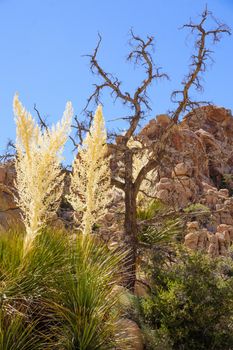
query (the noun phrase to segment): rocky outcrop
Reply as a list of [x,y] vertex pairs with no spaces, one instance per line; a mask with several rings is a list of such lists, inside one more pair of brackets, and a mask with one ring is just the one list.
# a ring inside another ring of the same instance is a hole
[[102,219],[98,223],[98,233],[101,237],[107,244],[110,250],[120,246],[123,241],[124,229],[124,201],[123,192],[115,188],[113,188],[111,200],[107,208],[106,213]]
[[[171,177],[172,172],[178,163],[183,163],[191,169],[191,173],[184,172],[182,175],[178,170],[177,176],[188,175],[196,178],[198,177],[209,180],[219,187],[222,177],[226,174],[232,174],[233,158],[232,150],[233,142],[232,133],[233,135],[233,119],[230,111],[223,108],[212,106],[206,106],[197,109],[187,115],[179,125],[173,128],[167,146],[167,151],[171,157],[168,162],[166,160],[163,169],[161,168],[162,177],[165,176]],[[159,122],[159,115],[156,119],[151,120],[147,126],[143,128],[139,135],[143,141],[149,143],[155,141],[162,131],[165,126]]]
[[185,237],[185,246],[190,249],[195,251],[199,250],[200,251],[207,251],[211,257],[215,257],[220,255],[225,256],[228,254],[228,249],[233,242],[233,226],[231,225],[221,224],[217,226],[216,233],[212,233],[205,228],[200,228],[198,222],[187,222],[187,233]]
[[[198,217],[193,219],[196,221],[187,223],[187,233],[185,239],[185,244],[191,249],[208,251],[210,255],[214,256],[221,255],[226,255],[228,247],[232,244],[232,239],[228,237],[233,228],[233,199],[231,196],[233,192],[233,121],[231,111],[214,106],[206,106],[197,109],[187,115],[179,125],[172,128],[166,150],[167,157],[164,160],[159,170],[160,180],[154,183],[156,196],[165,203],[179,210],[183,211],[191,204],[200,203],[209,209],[210,213],[209,218],[204,224],[201,220],[197,223]],[[159,116],[156,120],[150,121],[148,125],[141,131],[140,135],[143,141],[149,143],[154,141],[158,138],[162,128],[166,126],[167,118],[164,125],[160,123]],[[226,227],[223,233],[223,227]]]

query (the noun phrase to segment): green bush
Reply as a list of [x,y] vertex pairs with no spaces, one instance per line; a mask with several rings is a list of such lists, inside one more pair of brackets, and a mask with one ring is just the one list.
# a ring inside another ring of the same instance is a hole
[[187,213],[196,213],[200,212],[204,214],[208,214],[211,213],[210,208],[200,203],[194,203],[196,204],[192,204],[185,208],[184,207],[184,212]]
[[212,219],[211,210],[206,206],[200,203],[193,203],[195,204],[191,204],[185,208],[184,209],[184,213],[188,214],[189,219],[192,220],[197,220],[200,224],[205,226],[210,223],[211,223]]
[[156,276],[152,270],[152,287],[151,294],[145,298],[141,298],[137,300],[137,317],[142,329],[146,329],[145,334],[146,349],[157,349],[157,347],[152,345],[154,341],[161,345],[162,339],[166,339],[167,344],[173,349],[182,350],[229,350],[233,349],[233,279],[232,274],[233,268],[231,260],[227,259],[214,260],[200,253],[189,253],[181,249],[177,255],[175,261],[169,265],[163,262],[160,266],[160,279],[157,275],[158,271],[158,264],[157,266]]
[[146,220],[151,219],[157,214],[165,211],[166,207],[164,203],[160,202],[162,201],[158,199],[153,199],[146,205],[142,206],[138,206],[137,211],[137,216],[139,220]]

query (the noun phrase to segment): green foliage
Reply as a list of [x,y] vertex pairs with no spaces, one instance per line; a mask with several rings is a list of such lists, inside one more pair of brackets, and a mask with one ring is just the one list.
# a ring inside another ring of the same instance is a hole
[[233,268],[232,261],[228,259],[224,260],[214,260],[200,253],[188,253],[184,250],[179,250],[175,260],[169,265],[163,261],[160,266],[160,278],[152,272],[152,288],[151,295],[145,298],[140,298],[136,303],[138,315],[137,316],[145,335],[145,340],[147,344],[146,349],[156,349],[152,343],[157,341],[160,345],[162,339],[170,342],[171,349],[184,350],[220,350],[228,350],[233,348],[233,279],[232,274]]
[[166,207],[159,199],[154,199],[146,206],[139,206],[137,209],[137,216],[139,220],[146,220],[151,219],[156,216],[155,215],[164,211]]
[[151,313],[154,306],[153,300],[149,296],[145,298],[141,297],[139,298],[135,297],[134,302],[134,314],[130,316],[135,319],[140,326],[143,335],[144,345],[145,350],[172,350],[172,342],[167,331],[164,327],[157,327],[157,323],[155,326],[148,318],[148,314]]
[[151,246],[156,245],[166,244],[174,240],[180,233],[182,229],[182,224],[180,220],[178,219],[168,219],[163,222],[157,223],[157,225],[145,227],[141,232],[139,236],[140,241],[146,243]]
[[196,213],[201,212],[205,214],[208,213],[210,213],[210,209],[206,206],[200,203],[194,203],[196,204],[192,204],[185,208],[184,211],[186,213]]
[[0,259],[1,272],[0,281],[1,309],[1,335],[4,349],[5,343],[9,341],[9,350],[11,341],[13,345],[16,338],[21,339],[21,349],[48,349],[53,348],[52,338],[53,326],[50,314],[45,306],[45,302],[55,284],[56,278],[63,273],[64,269],[68,264],[66,256],[67,239],[62,232],[58,232],[44,231],[43,234],[36,239],[34,248],[24,257],[23,254],[23,246],[24,238],[22,234],[11,232],[0,235],[0,246],[1,250]]
[[192,220],[198,220],[198,222],[202,225],[204,225],[211,222],[212,219],[211,214],[211,210],[206,206],[200,203],[194,203],[196,204],[192,204],[185,208],[184,207],[184,211],[187,215],[188,213],[191,220],[192,217]]
[[223,174],[222,182],[221,184],[221,188],[227,188],[229,191],[230,196],[232,196],[233,194],[233,174]]
[[34,334],[35,330],[35,323],[27,324],[23,316],[17,315],[12,315],[9,319],[8,310],[0,310],[0,350],[27,350],[32,349],[30,350],[42,349],[42,344],[39,340]]
[[[116,335],[117,324],[120,314],[118,306],[118,294],[113,292],[113,287],[120,279],[119,263],[123,257],[123,253],[117,252],[110,253],[108,249],[91,236],[85,238],[81,235],[77,235],[75,239],[63,232],[45,230],[36,239],[33,247],[25,257],[23,253],[23,235],[14,232],[0,235],[0,350],[28,350],[41,349],[76,350],[113,349],[117,342]],[[14,347],[15,343],[20,345]]]
[[168,212],[168,207],[158,199],[155,199],[146,206],[137,208],[137,216],[141,223],[138,237],[139,241],[149,246],[155,246],[163,244],[163,245],[173,241],[181,235],[183,228],[182,222],[180,218],[175,215]]
[[100,245],[88,236],[84,236],[80,235],[77,239],[76,244],[76,248],[71,254],[71,269],[62,278],[59,282],[59,288],[60,294],[54,297],[58,300],[52,304],[52,308],[63,323],[62,328],[62,332],[65,349],[111,349],[115,344],[115,336],[117,329],[117,322],[119,315],[117,308],[118,297],[113,295],[113,286],[119,279],[119,263],[123,254],[110,254],[105,246]]
[[231,185],[233,180],[233,174],[223,174],[223,183],[228,186],[229,185]]

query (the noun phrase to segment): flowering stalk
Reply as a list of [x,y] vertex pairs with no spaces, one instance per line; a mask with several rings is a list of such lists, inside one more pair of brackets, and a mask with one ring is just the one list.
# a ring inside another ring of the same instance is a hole
[[23,221],[26,229],[26,234],[24,242],[24,255],[31,249],[34,240],[39,233],[41,229],[46,223],[57,211],[63,189],[63,180],[64,176],[61,172],[61,168],[60,163],[62,158],[61,154],[69,133],[73,111],[71,102],[67,102],[65,110],[61,121],[51,128],[42,132],[38,125],[29,112],[28,113],[19,100],[18,95],[15,95],[13,103],[16,126],[16,148],[17,152],[16,163],[16,186],[18,193],[16,200],[19,207],[21,208]]
[[93,123],[83,143],[83,146],[79,148],[78,156],[76,158],[73,163],[73,173],[71,176],[70,194],[66,197],[76,212],[82,212],[82,220],[81,227],[84,234],[90,234],[93,226],[106,212],[106,206],[109,200],[110,186],[110,170],[109,157],[106,156],[107,150],[106,140],[107,138],[103,115],[101,106],[98,106],[93,121]]

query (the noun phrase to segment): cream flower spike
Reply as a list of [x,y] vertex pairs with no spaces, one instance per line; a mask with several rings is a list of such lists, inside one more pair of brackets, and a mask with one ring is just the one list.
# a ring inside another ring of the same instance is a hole
[[107,147],[106,143],[107,137],[102,111],[102,107],[98,105],[90,130],[87,134],[82,147],[79,148],[78,155],[74,161],[73,166],[73,173],[71,177],[70,195],[66,197],[76,212],[80,212],[82,216],[81,228],[82,228],[84,234],[91,234],[93,225],[106,213],[106,207],[109,202],[111,188],[110,183],[110,169],[109,158],[107,155]]
[[16,200],[22,212],[22,216],[26,231],[24,246],[24,255],[32,248],[35,239],[47,222],[57,211],[63,189],[63,180],[64,176],[61,172],[60,158],[60,154],[67,140],[70,131],[73,112],[71,101],[67,103],[61,122],[49,129],[43,132],[31,115],[22,105],[17,94],[14,96],[13,106],[16,125],[16,146],[17,154],[15,166],[16,166],[16,186],[18,193]]

